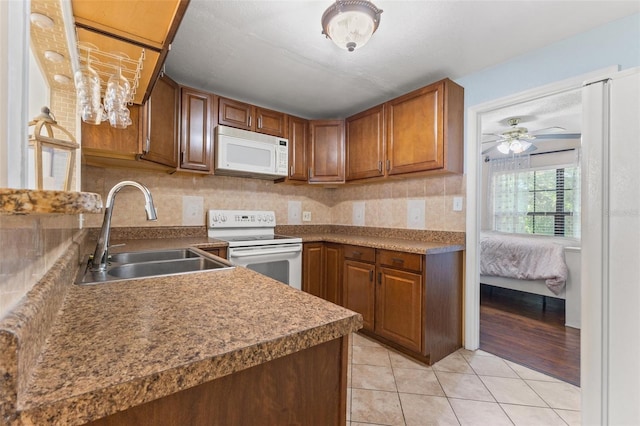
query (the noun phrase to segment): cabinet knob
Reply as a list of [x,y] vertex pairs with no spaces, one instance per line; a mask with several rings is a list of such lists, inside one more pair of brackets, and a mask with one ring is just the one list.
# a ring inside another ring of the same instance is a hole
[[370,270],[369,273],[369,281],[371,281],[372,283],[373,279],[374,271],[372,270]]
[[248,127],[251,127],[252,125],[252,118],[250,115],[248,118]]
[[382,284],[382,273],[380,272],[378,272],[378,284]]
[[379,173],[381,173],[382,175],[383,169],[383,165],[382,161],[378,161],[378,169]]

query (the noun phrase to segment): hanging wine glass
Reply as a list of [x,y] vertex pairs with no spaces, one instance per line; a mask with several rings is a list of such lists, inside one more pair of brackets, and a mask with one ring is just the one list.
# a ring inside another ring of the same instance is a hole
[[119,55],[119,62],[116,69],[116,73],[111,76],[107,84],[104,101],[109,121],[112,127],[119,128],[125,128],[132,123],[129,114],[127,104],[131,95],[131,87],[129,81],[122,74],[122,57]]
[[90,60],[91,48],[87,48],[87,56],[86,63],[81,65],[74,75],[74,80],[76,88],[78,108],[80,112],[82,120],[87,123],[97,125],[107,118],[101,102],[101,81],[97,72],[90,66]]

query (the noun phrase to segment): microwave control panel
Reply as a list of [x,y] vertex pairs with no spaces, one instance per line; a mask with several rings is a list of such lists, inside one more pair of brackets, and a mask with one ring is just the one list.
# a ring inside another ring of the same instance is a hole
[[277,153],[276,158],[277,163],[276,166],[278,174],[287,175],[288,173],[288,140],[279,140],[276,150]]

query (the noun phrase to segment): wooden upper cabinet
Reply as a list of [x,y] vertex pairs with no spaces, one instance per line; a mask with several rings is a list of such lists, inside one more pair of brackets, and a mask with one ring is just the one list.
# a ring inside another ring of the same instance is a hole
[[288,133],[289,147],[289,171],[288,180],[301,181],[308,181],[307,153],[309,141],[309,121],[301,118],[289,116],[289,129]]
[[286,137],[287,133],[287,115],[283,113],[259,107],[255,107],[255,131],[261,133],[267,134],[279,137]]
[[462,135],[463,121],[463,88],[450,80],[446,79],[402,96],[386,103],[387,161],[387,175],[429,171],[436,171],[462,173],[463,161],[462,157],[463,145]]
[[218,124],[271,135],[281,137],[286,137],[287,129],[287,116],[283,113],[256,106],[231,99],[219,97],[218,106]]
[[219,97],[218,106],[218,124],[242,129],[251,131],[253,122],[252,113],[253,106],[249,104],[244,103],[227,98]]
[[213,95],[186,87],[182,87],[181,110],[180,169],[196,171],[209,172],[212,170],[212,128],[213,110],[214,104],[213,99]]
[[384,176],[385,146],[384,123],[384,105],[380,105],[348,118],[345,121],[346,152],[345,158],[345,177],[347,181],[351,180]]
[[177,168],[178,162],[178,152],[179,144],[178,139],[180,90],[178,84],[165,75],[158,79],[149,99],[143,109],[141,148],[141,159]]
[[342,120],[319,120],[310,122],[311,136],[308,155],[309,183],[340,183],[344,182],[344,124]]

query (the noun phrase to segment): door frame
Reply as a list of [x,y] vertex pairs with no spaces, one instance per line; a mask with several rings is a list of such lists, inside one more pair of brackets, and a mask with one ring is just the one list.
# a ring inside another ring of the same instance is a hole
[[[464,300],[465,312],[464,327],[464,345],[466,349],[475,350],[479,348],[480,332],[480,283],[479,234],[481,227],[481,216],[480,212],[482,191],[481,190],[482,176],[481,159],[481,116],[486,113],[518,104],[581,88],[586,81],[591,81],[611,75],[618,72],[618,66],[613,66],[603,69],[529,90],[467,108],[467,144],[466,148],[467,198],[466,225],[466,279]],[[595,325],[593,318],[590,322],[582,321],[581,340],[584,341],[585,337],[590,340],[599,339],[598,330],[602,324],[603,318],[598,318]],[[581,371],[581,377],[599,377],[602,371]],[[582,300],[595,296],[589,294],[590,288],[582,288]],[[588,389],[589,393],[598,399],[602,389]],[[583,394],[588,380],[581,380]],[[589,259],[589,262],[598,262],[602,263],[603,259]],[[601,362],[591,363],[591,366],[601,365]],[[592,213],[601,215],[602,211]],[[584,258],[581,264],[585,264]]]

